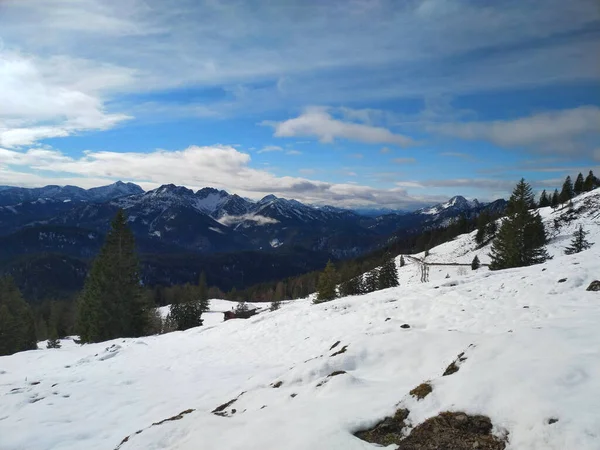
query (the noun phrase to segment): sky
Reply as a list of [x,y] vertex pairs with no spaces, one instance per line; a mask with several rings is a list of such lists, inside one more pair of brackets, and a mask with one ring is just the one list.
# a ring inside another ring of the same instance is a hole
[[0,185],[31,187],[51,184],[93,187],[120,180],[135,182],[147,190],[169,182],[195,189],[210,186],[255,199],[271,194],[308,203],[355,207],[412,209],[459,195],[486,201],[507,196],[522,176],[538,191],[559,187],[566,176],[593,170],[600,174],[600,35],[600,3],[596,0],[327,0],[281,0],[273,2],[254,0],[119,0],[0,0]]

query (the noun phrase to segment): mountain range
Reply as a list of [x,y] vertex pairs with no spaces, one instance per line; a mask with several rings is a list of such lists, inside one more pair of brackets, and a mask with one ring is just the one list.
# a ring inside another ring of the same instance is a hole
[[[412,212],[393,212],[375,216],[330,206],[315,206],[270,195],[255,201],[209,187],[194,191],[185,187],[168,184],[146,192],[139,185],[118,182],[111,185],[86,190],[75,186],[48,186],[41,188],[0,187],[0,271],[15,271],[14,264],[35,255],[59,255],[86,261],[97,252],[117,210],[122,209],[126,212],[130,226],[135,235],[146,273],[155,273],[147,282],[167,284],[192,277],[191,273],[177,274],[164,261],[173,259],[173,255],[184,255],[193,267],[194,273],[218,260],[222,263],[225,254],[228,262],[219,268],[211,267],[212,276],[228,287],[273,279],[319,268],[330,258],[339,259],[357,256],[381,246],[403,233],[414,233],[424,229],[443,226],[461,215],[473,217],[485,209],[500,211],[506,206],[503,199],[486,205],[457,195],[447,202]],[[258,279],[241,281],[260,252],[264,266]],[[311,253],[310,263],[297,260],[296,255]],[[160,271],[145,264],[149,260],[159,261]]]

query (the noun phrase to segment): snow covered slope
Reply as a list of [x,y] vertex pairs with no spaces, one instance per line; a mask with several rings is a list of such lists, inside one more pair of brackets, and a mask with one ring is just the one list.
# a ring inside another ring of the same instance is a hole
[[[446,279],[447,267],[431,267],[431,282],[420,284],[418,265],[410,262],[400,270],[401,287],[315,305],[306,300],[291,302],[278,311],[160,336],[27,352],[0,358],[0,450],[62,449],[181,450],[285,449],[362,450],[377,448],[354,437],[353,432],[371,426],[400,407],[410,410],[408,421],[414,426],[444,410],[488,415],[494,424],[494,433],[508,438],[507,450],[598,450],[600,446],[600,326],[600,293],[585,291],[590,282],[600,278],[600,223],[597,192],[576,199],[574,210],[590,204],[590,209],[557,230],[549,246],[554,259],[538,266],[494,272],[483,269],[459,273],[456,266]],[[453,262],[458,258],[470,263],[474,253],[468,235],[432,250],[430,260]],[[581,254],[566,256],[561,252],[577,224],[583,223],[596,245]],[[411,389],[428,380],[434,391],[421,401],[408,394]],[[453,375],[442,376],[445,368],[462,352],[466,358]],[[543,212],[546,221],[553,223],[562,213]]]

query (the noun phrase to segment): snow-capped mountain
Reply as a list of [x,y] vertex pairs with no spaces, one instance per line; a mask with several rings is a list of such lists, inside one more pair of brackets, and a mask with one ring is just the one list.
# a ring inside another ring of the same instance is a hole
[[[406,265],[397,269],[401,286],[315,305],[310,298],[287,302],[277,312],[264,311],[249,319],[222,322],[220,312],[230,310],[235,304],[214,298],[204,326],[157,336],[82,345],[64,339],[62,349],[47,349],[42,342],[39,349],[0,358],[1,446],[34,450],[117,449],[121,450],[178,449],[232,450],[242,448],[270,450],[344,449],[361,450],[380,447],[355,436],[378,425],[388,449],[403,438],[425,432],[439,437],[439,432],[470,439],[469,448],[487,448],[481,443],[500,442],[496,450],[595,450],[599,448],[600,342],[600,292],[586,290],[600,275],[600,189],[574,198],[573,208],[539,210],[550,236],[548,251],[554,258],[540,265],[491,272],[485,266],[473,272],[468,265],[476,254],[485,265],[489,248],[476,248],[473,232],[431,249],[427,258],[431,263],[428,282],[421,282],[421,262],[425,254],[405,255]],[[595,246],[574,256],[563,254],[572,234],[581,224]]]
[[477,199],[470,201],[461,196],[453,196],[449,201],[435,205],[431,207],[421,209],[416,212],[426,215],[437,215],[451,211],[452,212],[465,212],[473,210],[478,209],[481,205]]
[[[366,217],[349,210],[328,206],[314,206],[272,195],[255,202],[211,187],[196,191],[169,183],[144,193],[137,185],[116,183],[107,187],[90,190],[50,187],[25,195],[37,200],[0,206],[0,239],[11,244],[0,248],[0,271],[19,273],[27,262],[21,257],[32,258],[41,253],[74,258],[88,258],[95,253],[119,207],[125,210],[143,260],[148,282],[167,284],[189,280],[207,260],[219,261],[211,266],[211,274],[228,286],[234,284],[230,275],[235,271],[245,280],[265,281],[279,277],[290,276],[320,268],[328,259],[354,257],[379,247],[402,233],[417,233],[424,229],[444,225],[466,211],[468,205],[458,208],[460,202],[441,210],[438,214],[411,213]],[[51,274],[38,279],[54,279],[53,264],[46,264],[40,269]],[[263,261],[264,269],[257,275],[252,266],[259,260]],[[487,206],[479,205],[478,209],[467,211],[472,216]],[[85,239],[89,232],[97,234],[98,240]],[[254,277],[242,276],[252,272]]]
[[121,197],[142,193],[143,189],[139,186],[132,183],[124,183],[120,181],[107,186],[88,189],[88,190],[75,186],[61,186],[51,185],[40,188],[25,188],[4,186],[0,191],[0,206],[11,206],[29,202],[34,202],[39,200],[54,201],[63,201],[67,202],[86,201],[99,203],[109,201]]

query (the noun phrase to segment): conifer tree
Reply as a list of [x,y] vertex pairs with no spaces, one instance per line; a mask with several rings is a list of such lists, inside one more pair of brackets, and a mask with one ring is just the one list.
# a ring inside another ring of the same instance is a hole
[[582,173],[579,173],[574,184],[574,193],[575,195],[579,195],[584,192],[584,179]]
[[594,244],[587,241],[586,237],[589,233],[584,230],[581,224],[578,229],[573,234],[573,238],[570,246],[565,249],[565,254],[569,255],[581,252],[590,248]]
[[314,303],[319,303],[329,301],[335,299],[337,295],[336,290],[337,280],[337,276],[335,268],[332,262],[330,260],[326,266],[323,272],[320,274],[317,289],[317,297]]
[[61,348],[61,343],[59,339],[58,338],[58,334],[55,327],[53,327],[53,328],[49,333],[49,337],[46,346],[49,349],[54,349]]
[[366,293],[373,292],[377,290],[379,283],[378,281],[379,277],[379,272],[377,268],[373,268],[365,274],[363,286],[363,291]]
[[186,283],[179,291],[179,295],[175,302],[171,304],[170,309],[169,318],[172,322],[176,330],[182,331],[191,328],[201,326],[203,322],[201,317],[203,312],[207,310],[208,306],[206,300],[203,301],[199,298],[198,289]]
[[127,224],[127,220],[123,211],[119,210],[112,222],[103,246],[93,263],[77,305],[77,328],[81,341],[85,343],[102,341],[122,337],[135,337],[143,335],[149,319],[149,308],[142,294],[134,236]]
[[570,176],[567,176],[563,185],[559,198],[560,203],[566,203],[574,197],[574,189],[572,181]]
[[551,206],[551,200],[548,196],[546,192],[546,190],[543,190],[540,196],[539,205],[540,208],[545,207]]
[[400,258],[400,267],[404,267],[405,265],[405,260],[403,255],[401,255]]
[[473,258],[471,265],[472,270],[478,270],[480,267],[480,261],[477,255]]
[[271,311],[275,311],[279,309],[280,309],[281,305],[281,301],[279,300],[274,300],[270,305],[270,309]]
[[395,287],[399,285],[397,271],[395,262],[394,258],[388,255],[385,259],[382,265],[379,270],[377,281],[377,289],[385,289],[391,287]]
[[358,267],[356,263],[350,262],[352,263],[346,263],[342,268],[340,275],[340,281],[339,292],[342,297],[353,295],[359,295],[361,292],[361,277],[357,275],[359,271]]
[[594,175],[592,170],[590,170],[584,182],[584,191],[587,192],[591,191],[596,188],[600,184],[597,179]]
[[492,259],[490,269],[494,270],[515,267],[527,266],[543,262],[549,258],[545,250],[546,235],[543,223],[538,213],[530,211],[530,207],[533,202],[533,195],[531,187],[523,178],[515,188],[509,201],[507,209],[507,216],[503,221],[497,236],[493,243],[490,255]]
[[553,209],[555,209],[559,206],[560,202],[559,194],[557,189],[555,189],[551,199],[551,205]]
[[0,356],[12,354],[18,352],[37,348],[37,341],[35,333],[35,327],[33,315],[29,306],[22,297],[20,291],[13,281],[11,277],[0,277]]
[[206,275],[204,271],[202,271],[199,278],[198,287],[198,299],[202,302],[203,310],[208,310],[208,288],[206,279]]

